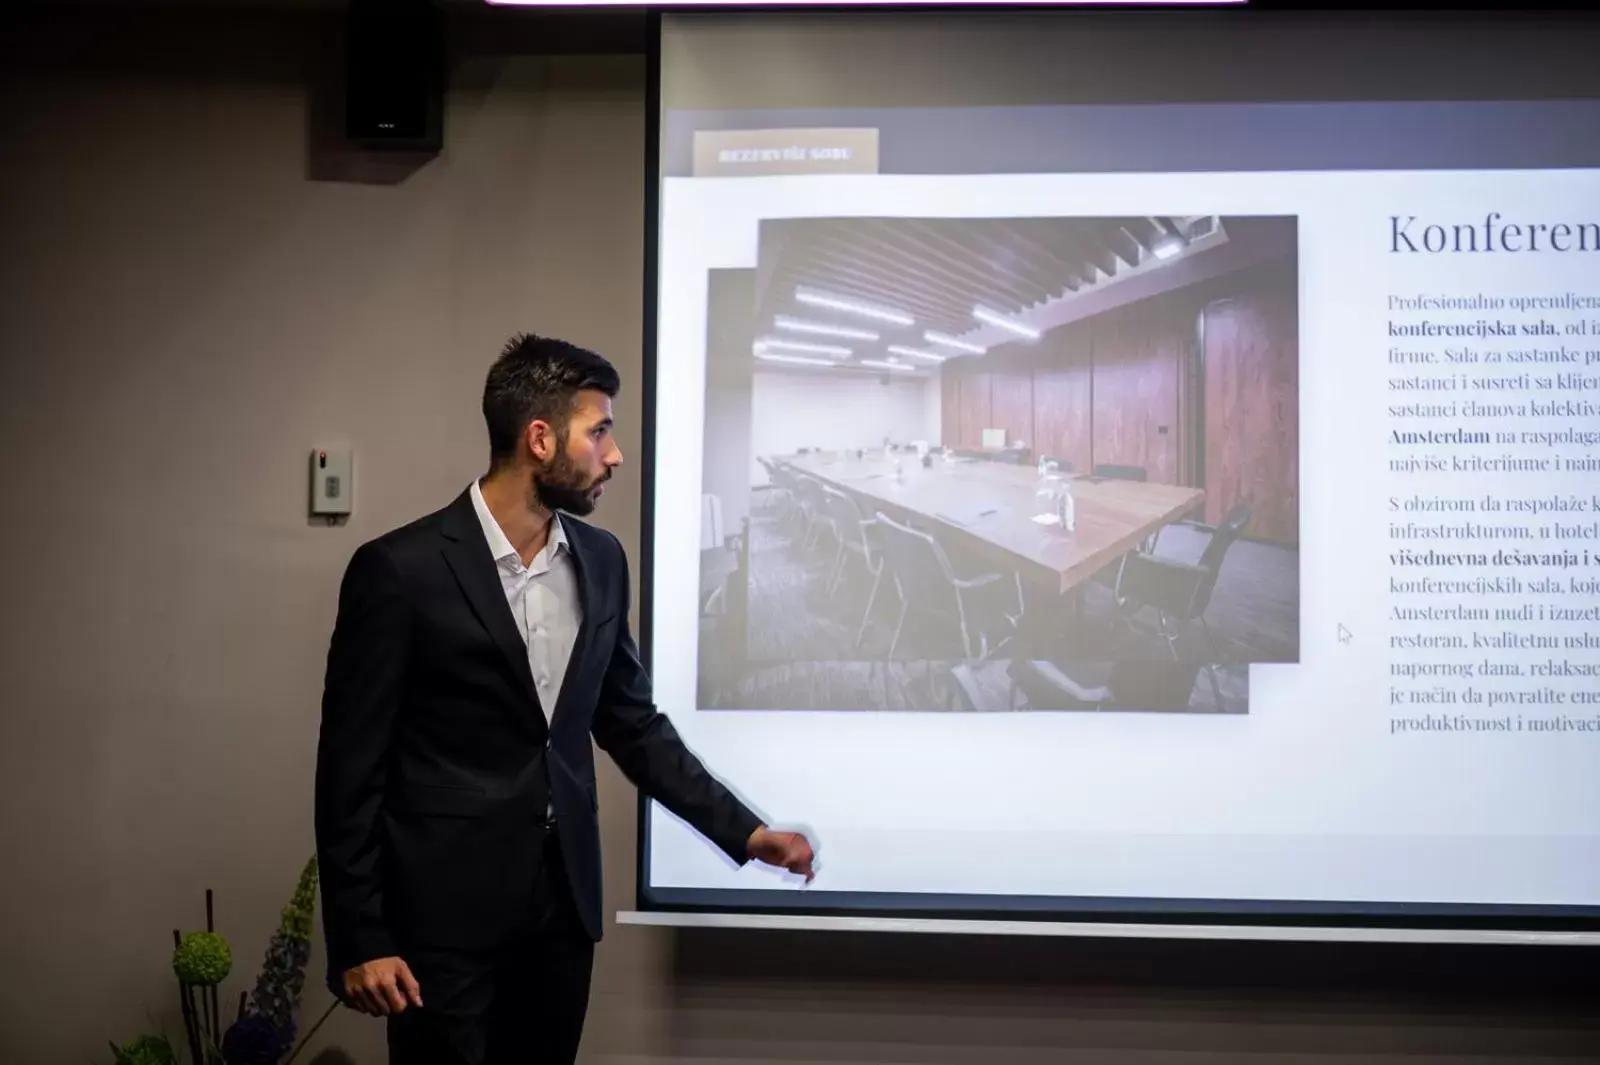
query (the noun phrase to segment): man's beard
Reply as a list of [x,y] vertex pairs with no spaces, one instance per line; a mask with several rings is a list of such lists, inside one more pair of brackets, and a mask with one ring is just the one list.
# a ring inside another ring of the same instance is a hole
[[561,511],[579,516],[587,515],[594,510],[597,502],[595,487],[609,479],[609,471],[597,478],[588,479],[563,451],[546,467],[533,473],[531,486],[535,502],[552,511]]

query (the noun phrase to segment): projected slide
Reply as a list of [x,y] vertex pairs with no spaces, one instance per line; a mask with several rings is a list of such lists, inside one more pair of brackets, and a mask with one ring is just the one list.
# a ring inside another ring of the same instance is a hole
[[649,619],[658,700],[694,747],[773,822],[805,824],[821,843],[822,873],[806,892],[767,870],[735,868],[659,806],[649,808],[645,897],[656,906],[1002,914],[1318,913],[1487,918],[1600,915],[1600,182],[1595,103],[1244,104],[664,112]]
[[[698,679],[700,709],[1159,710],[1238,713],[1248,709],[1247,664],[1297,661],[1299,627],[1296,219],[1142,214],[1027,218],[829,218],[762,221],[752,305],[717,304],[729,318],[708,328],[751,335],[750,342],[708,349],[707,456],[749,450],[757,466],[750,489],[735,485],[740,550],[703,556],[701,582],[715,588],[734,564],[741,610],[714,609],[700,632]],[[865,406],[906,404],[909,420],[811,418],[808,403],[837,403],[841,384]],[[722,440],[724,405],[754,405],[759,373],[773,406],[748,441]],[[732,375],[753,365],[737,395]]]

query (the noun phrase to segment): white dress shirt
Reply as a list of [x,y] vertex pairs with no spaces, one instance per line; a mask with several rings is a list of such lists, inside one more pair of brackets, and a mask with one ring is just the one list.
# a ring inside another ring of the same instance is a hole
[[553,515],[546,544],[527,567],[486,505],[476,479],[469,492],[496,564],[503,589],[520,634],[527,647],[529,665],[544,714],[549,721],[555,709],[580,624],[581,608],[573,559],[559,514]]

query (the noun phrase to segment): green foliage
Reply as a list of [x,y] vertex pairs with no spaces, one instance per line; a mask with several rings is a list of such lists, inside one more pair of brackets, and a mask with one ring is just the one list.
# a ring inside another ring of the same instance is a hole
[[221,986],[234,970],[229,941],[214,931],[213,891],[205,890],[205,930],[183,933],[173,929],[172,969],[176,977],[187,1045],[181,1053],[165,1036],[140,1035],[120,1047],[109,1042],[116,1065],[245,1065],[275,1065],[293,1060],[340,1003],[336,998],[314,1025],[299,1038],[297,1016],[311,949],[318,884],[318,868],[314,855],[302,868],[292,897],[282,909],[252,994],[239,996],[237,1014],[223,1005]]
[[196,986],[214,986],[221,983],[231,971],[231,950],[226,940],[219,934],[212,932],[191,932],[184,935],[173,953],[173,969],[181,983]]
[[318,871],[315,857],[312,857],[304,867],[293,896],[282,912],[280,930],[286,937],[299,940],[309,940],[313,930]]
[[116,1065],[175,1065],[177,1055],[169,1040],[165,1036],[143,1035],[130,1040],[122,1047],[117,1047],[114,1043],[110,1044]]

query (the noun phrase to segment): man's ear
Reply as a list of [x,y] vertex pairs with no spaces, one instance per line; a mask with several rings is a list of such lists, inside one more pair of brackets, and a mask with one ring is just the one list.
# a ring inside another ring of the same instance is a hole
[[529,423],[525,431],[525,439],[532,456],[542,462],[548,462],[553,456],[556,449],[556,442],[553,427],[543,420],[535,419]]

